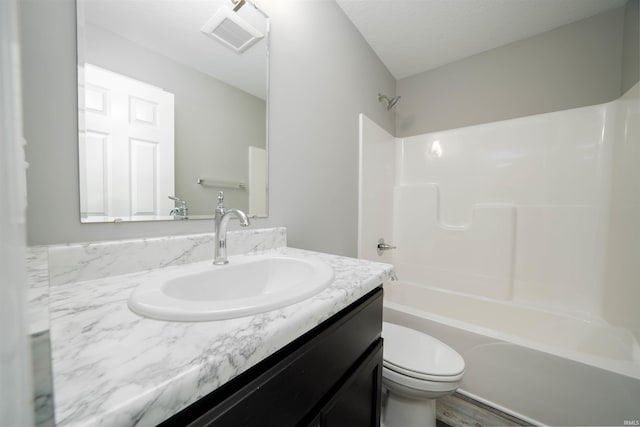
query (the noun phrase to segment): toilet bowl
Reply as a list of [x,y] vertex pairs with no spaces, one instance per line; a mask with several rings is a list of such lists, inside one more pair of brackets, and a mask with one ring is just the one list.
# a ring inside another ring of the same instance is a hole
[[409,328],[383,321],[384,354],[383,359],[383,391],[382,426],[387,427],[430,427],[436,425],[435,399],[451,394],[457,389],[464,373],[464,360],[455,350],[438,340],[430,336]]

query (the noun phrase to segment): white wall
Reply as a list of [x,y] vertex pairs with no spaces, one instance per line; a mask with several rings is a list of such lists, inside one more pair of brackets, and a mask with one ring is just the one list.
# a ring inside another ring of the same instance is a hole
[[606,280],[607,285],[603,293],[604,315],[613,323],[627,326],[640,340],[640,311],[637,306],[640,299],[640,227],[638,222],[640,216],[640,84],[636,84],[619,102],[617,115],[616,136],[613,147],[611,206],[608,241]]
[[[377,92],[395,94],[395,80],[334,2],[317,0],[263,2],[272,18],[269,179],[269,219],[252,221],[255,227],[283,225],[289,228],[289,243],[294,246],[347,255],[356,255],[358,114],[364,112],[394,134],[394,118],[377,100]],[[29,203],[28,212],[28,244],[40,244],[87,241],[212,231],[213,225],[210,221],[161,222],[106,224],[80,224],[78,195],[75,8],[72,0],[24,0],[20,2],[25,124],[25,133],[30,142],[26,152],[31,166],[28,172]]]

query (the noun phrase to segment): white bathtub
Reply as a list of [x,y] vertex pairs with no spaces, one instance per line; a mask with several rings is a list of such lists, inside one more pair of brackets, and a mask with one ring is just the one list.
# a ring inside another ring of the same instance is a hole
[[624,329],[613,327],[603,322],[586,320],[532,307],[465,295],[405,282],[392,282],[385,285],[384,317],[386,321],[403,325],[422,331],[443,341],[458,351],[465,358],[466,370],[459,392],[535,424],[557,426],[596,425],[605,426],[640,425],[640,348],[633,335]]

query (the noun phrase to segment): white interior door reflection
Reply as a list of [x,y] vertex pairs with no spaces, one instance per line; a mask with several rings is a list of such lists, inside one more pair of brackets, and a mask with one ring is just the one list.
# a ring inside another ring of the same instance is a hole
[[83,222],[96,222],[126,220],[146,220],[166,216],[173,207],[173,202],[167,198],[174,194],[174,95],[159,88],[89,64],[84,64],[84,87],[80,85],[80,112],[84,111],[84,131],[80,131],[80,184],[81,218]]

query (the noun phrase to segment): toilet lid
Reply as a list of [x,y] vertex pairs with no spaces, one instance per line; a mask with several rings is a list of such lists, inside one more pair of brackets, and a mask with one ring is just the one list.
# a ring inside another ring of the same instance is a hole
[[441,376],[443,381],[453,380],[448,377],[459,377],[463,373],[465,365],[462,357],[453,349],[435,338],[412,329],[391,323],[383,322],[383,330],[382,335],[385,341],[383,353],[384,365],[395,371],[418,378],[431,379],[437,380]]

